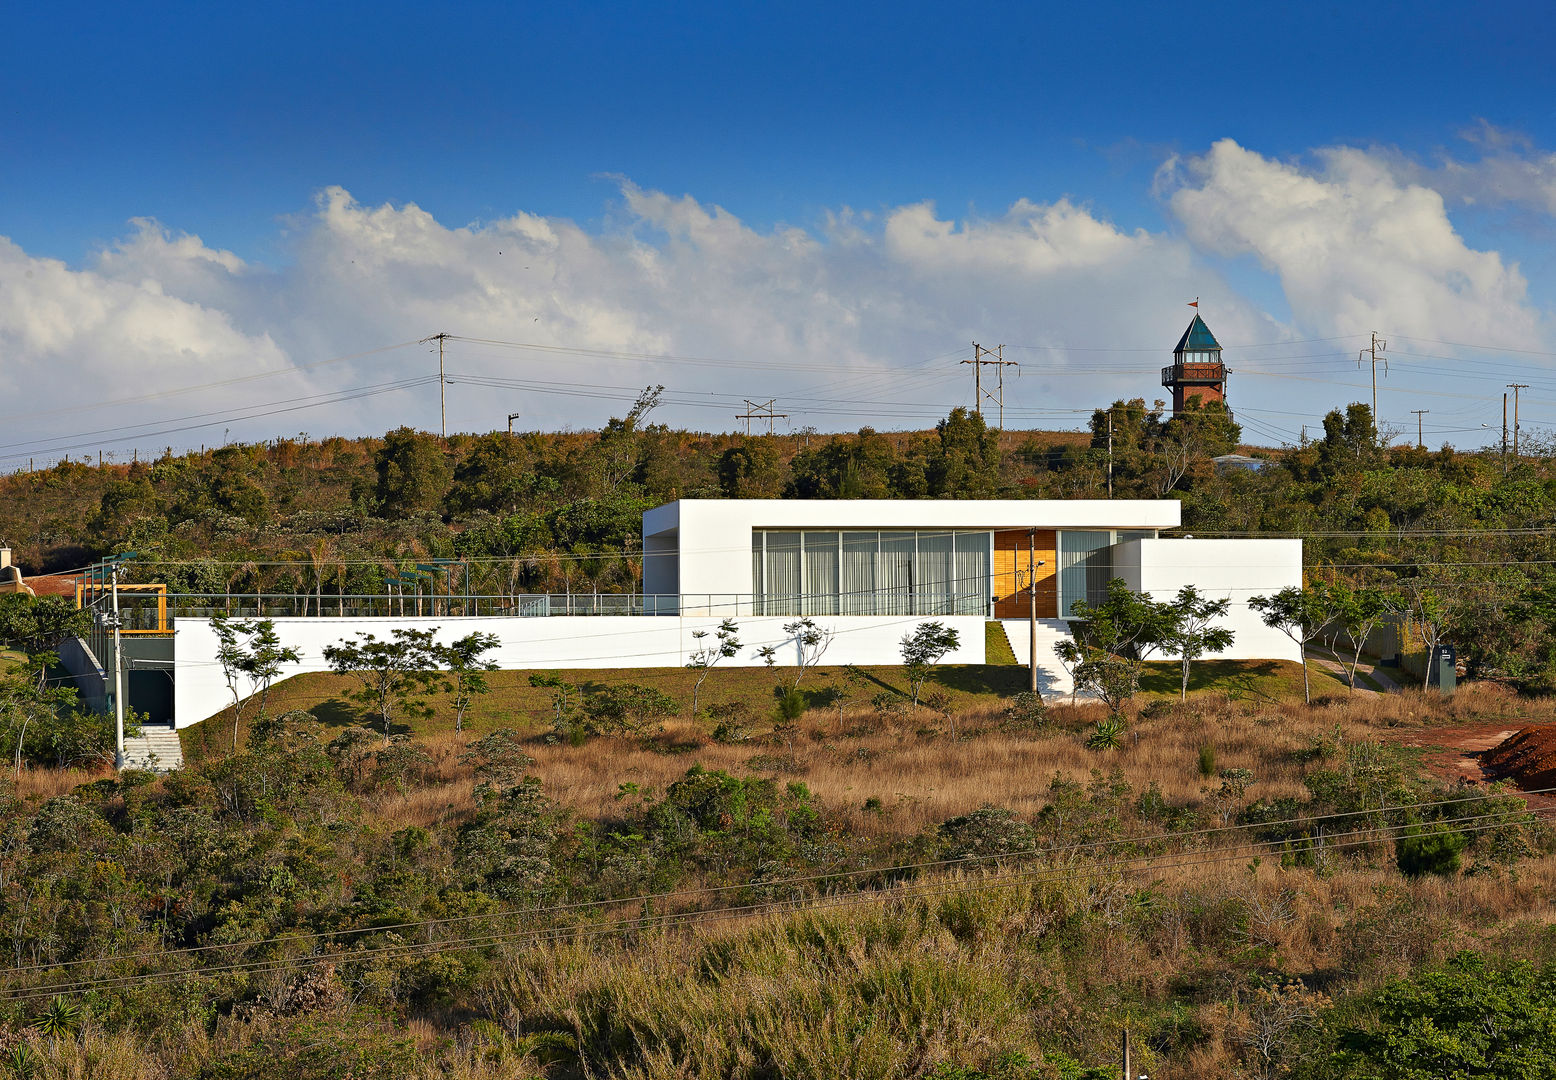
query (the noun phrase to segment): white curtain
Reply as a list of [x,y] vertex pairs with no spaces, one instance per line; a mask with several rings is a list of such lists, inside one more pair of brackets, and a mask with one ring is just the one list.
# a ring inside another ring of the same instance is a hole
[[991,533],[960,532],[955,535],[955,602],[951,613],[965,615],[987,615],[992,587],[990,561]]
[[1111,531],[1062,530],[1059,535],[1059,609],[1061,617],[1070,617],[1070,606],[1078,600],[1096,604],[1105,596],[1106,586],[1111,576],[1111,561],[1108,549],[1113,541]]
[[955,574],[953,537],[950,532],[922,532],[917,534],[916,581],[914,615],[946,615],[951,613],[953,596],[955,591]]
[[765,578],[763,611],[770,615],[799,615],[799,600],[801,593],[801,544],[799,532],[775,532],[765,533]]
[[880,553],[877,565],[877,613],[885,615],[912,615],[913,571],[915,540],[913,532],[881,532],[880,537]]
[[872,532],[847,532],[842,534],[841,590],[841,615],[873,615],[877,613],[876,590],[876,565],[879,549],[879,535]]
[[838,615],[839,599],[839,554],[840,534],[836,532],[824,532],[806,531],[804,535],[804,586],[803,615]]

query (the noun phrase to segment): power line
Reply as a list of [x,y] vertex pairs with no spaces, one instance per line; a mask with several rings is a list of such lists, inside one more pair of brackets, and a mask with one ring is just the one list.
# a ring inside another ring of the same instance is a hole
[[[0,989],[0,999],[28,998],[48,994],[61,995],[223,973],[254,972],[326,962],[347,962],[379,956],[435,951],[458,951],[516,941],[619,933],[635,930],[707,923],[794,910],[821,910],[920,898],[968,888],[987,888],[1054,880],[1076,873],[1074,865],[992,873],[972,885],[956,879],[899,885],[889,891],[844,893],[830,896],[641,916],[604,926],[544,928],[389,945],[332,954],[316,954],[306,957],[245,961],[179,970],[81,979],[61,985]],[[930,868],[956,869],[976,861],[1012,859],[1035,855],[1051,857],[1098,846],[1147,844],[1193,833],[1141,837],[884,868],[878,868],[715,888],[714,892],[744,889],[757,885],[768,888],[847,877],[892,875]],[[578,912],[635,903],[657,906],[655,902],[705,895],[710,889],[534,908],[316,935],[327,938],[350,932],[367,933],[488,918],[496,920]],[[1247,849],[1209,858],[1182,851],[1128,856],[1096,865],[1100,871],[1191,868],[1247,859],[1251,853]],[[1345,849],[1385,842],[1400,830],[1418,827],[1408,821],[1301,839],[1326,849]],[[1517,824],[1506,812],[1494,811],[1442,820],[1434,824],[1449,825],[1477,822],[1496,816],[1496,823],[1458,828],[1460,834],[1472,834]],[[121,954],[11,970],[46,971],[85,964],[138,959]],[[1225,827],[1201,832],[1219,832],[1316,822],[1311,818]],[[1543,793],[1552,789],[1534,792],[1500,794],[1414,805],[1430,806]],[[1276,853],[1291,846],[1292,839],[1258,841],[1250,847]],[[1321,816],[1317,821],[1386,812],[1368,810]],[[1526,807],[1512,815],[1534,815],[1556,811],[1556,807]],[[229,943],[235,947],[287,943],[297,938],[277,938],[267,942]],[[149,957],[189,955],[209,947],[154,954]]]

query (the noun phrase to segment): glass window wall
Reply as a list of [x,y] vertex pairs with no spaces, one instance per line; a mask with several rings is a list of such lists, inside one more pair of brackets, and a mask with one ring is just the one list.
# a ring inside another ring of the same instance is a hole
[[1144,530],[1063,530],[1059,532],[1058,573],[1059,611],[1062,618],[1070,618],[1072,605],[1079,600],[1095,605],[1105,600],[1108,584],[1115,575],[1113,547],[1117,544],[1135,540],[1156,538],[1156,529]]
[[753,535],[753,574],[754,610],[761,615],[986,615],[989,609],[992,536],[988,531],[839,531],[833,530],[757,531]]

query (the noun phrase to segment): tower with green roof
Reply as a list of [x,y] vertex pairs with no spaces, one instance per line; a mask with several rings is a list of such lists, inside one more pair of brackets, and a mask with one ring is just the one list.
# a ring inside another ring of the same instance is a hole
[[1183,411],[1191,398],[1202,404],[1213,402],[1226,403],[1225,387],[1228,370],[1222,360],[1222,348],[1197,311],[1174,350],[1174,363],[1162,369],[1162,386],[1172,389],[1172,407],[1175,412]]

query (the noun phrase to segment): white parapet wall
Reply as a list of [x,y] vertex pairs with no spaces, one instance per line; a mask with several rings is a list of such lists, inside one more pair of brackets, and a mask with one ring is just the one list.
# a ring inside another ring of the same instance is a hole
[[[488,656],[503,670],[634,669],[684,667],[700,645],[712,644],[720,619],[671,616],[356,618],[273,618],[282,645],[299,649],[301,661],[286,666],[280,677],[330,670],[323,649],[364,632],[388,640],[395,629],[432,630],[443,645],[474,632],[493,633],[500,643]],[[971,616],[813,616],[814,623],[834,635],[821,664],[900,664],[901,639],[923,622],[936,621],[958,630],[960,647],[943,659],[945,663],[976,664],[985,662],[985,619]],[[180,729],[204,720],[232,704],[232,695],[217,657],[217,638],[209,620],[180,619],[175,623],[175,722]],[[779,647],[777,665],[792,667],[799,659],[794,637],[782,627],[797,620],[792,616],[757,616],[738,619],[740,653],[719,666],[762,666],[757,650],[768,645]],[[253,689],[240,681],[239,692],[246,694]],[[709,635],[700,642],[693,636],[699,630]]]
[[1182,539],[1144,539],[1121,544],[1115,549],[1114,572],[1134,590],[1147,593],[1157,601],[1172,599],[1184,585],[1193,585],[1209,599],[1230,599],[1229,614],[1220,622],[1235,632],[1231,648],[1210,658],[1245,660],[1272,659],[1302,662],[1299,646],[1282,632],[1265,625],[1259,613],[1247,606],[1251,597],[1273,594],[1288,586],[1303,587],[1301,539]]

